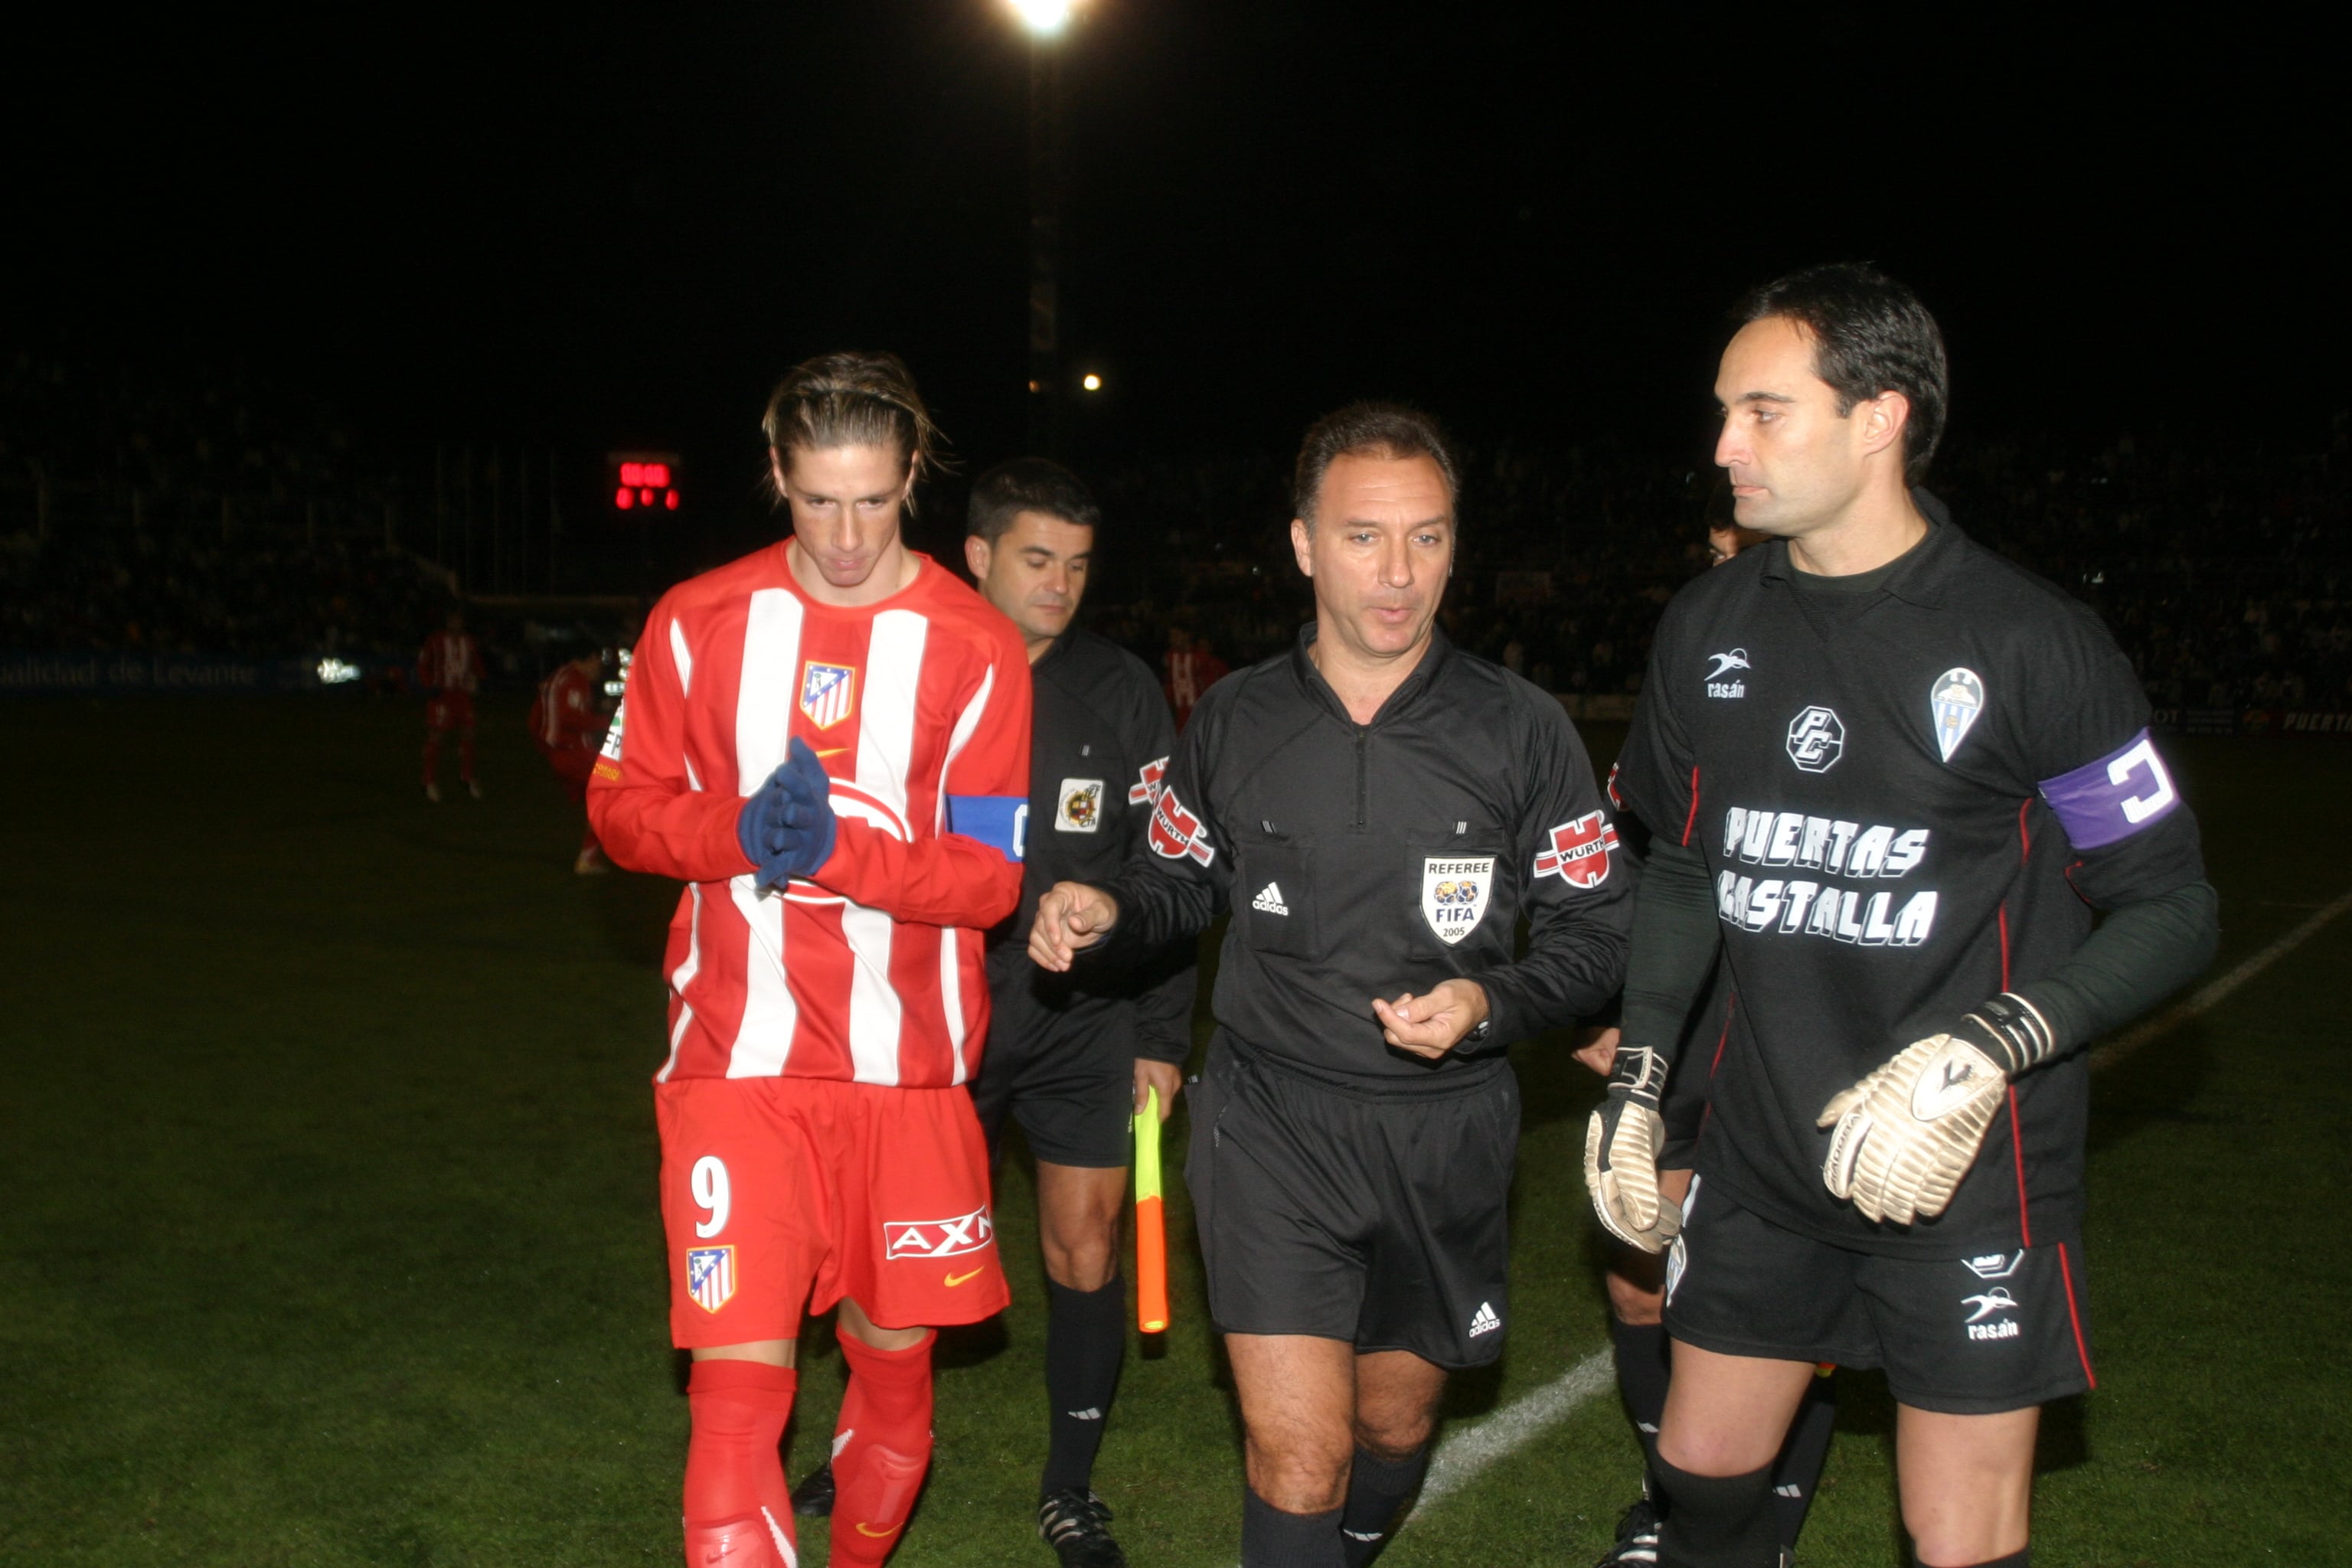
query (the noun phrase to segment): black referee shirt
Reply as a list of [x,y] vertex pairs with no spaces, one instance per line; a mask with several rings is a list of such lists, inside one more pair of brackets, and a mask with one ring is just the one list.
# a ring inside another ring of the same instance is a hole
[[[1225,678],[1204,696],[1183,732],[1154,811],[1145,853],[1110,888],[1122,908],[1116,946],[1197,931],[1231,907],[1213,1004],[1218,1023],[1241,1047],[1321,1071],[1396,1087],[1497,1068],[1507,1045],[1601,1006],[1622,984],[1633,881],[1581,742],[1557,700],[1510,672],[1452,647],[1443,634],[1368,725],[1357,725],[1310,660],[1311,624],[1292,651]],[[1422,993],[1454,976],[1480,981],[1492,1006],[1486,1038],[1463,1043],[1436,1064],[1385,1046],[1370,999]],[[1528,953],[1514,962],[1516,925],[1529,921]]]
[[1820,1175],[1829,1136],[1814,1125],[1824,1103],[1901,1049],[1996,994],[2050,974],[2090,933],[2093,911],[2155,897],[2203,879],[2197,828],[2148,733],[2149,708],[2132,669],[2095,615],[2052,585],[1969,542],[1932,496],[1913,492],[1931,531],[1865,591],[1796,573],[1780,540],[1746,552],[1689,583],[1666,609],[1612,792],[1657,836],[1704,852],[1738,1003],[1696,1160],[1702,1178],[1783,1226],[1859,1251],[1942,1258],[2072,1238],[2080,1227],[2088,1064],[2081,1054],[2021,1075],[1946,1213],[1907,1227],[1874,1224],[1828,1193]]
[[1098,635],[1073,626],[1031,667],[1033,710],[1030,802],[1026,825],[1022,900],[1013,919],[990,934],[989,967],[997,1027],[1019,1028],[1033,1006],[1064,1014],[1081,1008],[1098,1012],[1104,1030],[1128,1037],[1134,1054],[1181,1064],[1190,1053],[1194,983],[1193,944],[1189,939],[1060,975],[1041,969],[1027,958],[1026,939],[1040,897],[1057,881],[1108,882],[1142,843],[1152,800],[1174,745],[1175,728],[1159,685],[1142,660]]

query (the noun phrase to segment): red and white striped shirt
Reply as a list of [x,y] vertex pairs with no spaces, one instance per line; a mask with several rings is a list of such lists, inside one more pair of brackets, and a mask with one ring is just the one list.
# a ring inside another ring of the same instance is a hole
[[606,726],[597,702],[597,679],[567,661],[540,684],[530,723],[539,743],[551,751],[578,746],[593,747]]
[[483,663],[478,643],[468,633],[443,630],[430,634],[420,651],[417,667],[419,684],[430,691],[455,690],[471,694],[478,687]]
[[[1027,795],[1031,702],[1025,648],[1011,622],[927,557],[911,584],[880,604],[845,609],[807,598],[791,574],[788,541],[678,585],[654,607],[590,785],[589,817],[615,863],[688,881],[667,945],[670,1055],[656,1078],[798,1076],[920,1088],[962,1083],[976,1071],[989,1016],[982,933],[1013,911],[1020,893],[1019,838]],[[783,763],[795,735],[816,751],[833,782],[836,847],[812,878],[761,895],[736,835],[741,803]]]

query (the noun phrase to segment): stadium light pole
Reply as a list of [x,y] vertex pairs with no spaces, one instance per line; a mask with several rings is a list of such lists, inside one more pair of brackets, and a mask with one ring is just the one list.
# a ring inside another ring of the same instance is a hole
[[1029,145],[1030,240],[1028,428],[1030,450],[1048,456],[1061,455],[1061,395],[1058,332],[1059,246],[1063,184],[1064,131],[1060,72],[1060,43],[1073,19],[1076,0],[1010,0],[1030,38]]

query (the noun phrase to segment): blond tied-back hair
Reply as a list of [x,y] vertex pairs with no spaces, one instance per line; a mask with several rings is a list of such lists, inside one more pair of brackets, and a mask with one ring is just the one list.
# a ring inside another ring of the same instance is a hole
[[[895,353],[845,352],[818,356],[795,366],[772,392],[761,423],[769,446],[788,466],[791,452],[855,446],[891,447],[900,454],[911,480],[919,481],[942,462],[944,439],[930,417],[907,366]],[[907,510],[914,510],[911,491]]]

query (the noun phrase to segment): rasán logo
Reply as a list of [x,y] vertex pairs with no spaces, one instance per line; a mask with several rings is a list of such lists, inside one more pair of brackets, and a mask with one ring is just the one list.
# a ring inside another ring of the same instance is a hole
[[1705,677],[1707,697],[1717,699],[1739,699],[1745,696],[1745,681],[1721,679],[1727,671],[1750,669],[1751,665],[1744,648],[1737,647],[1707,656],[1715,665]]
[[1799,770],[1816,773],[1828,772],[1841,757],[1845,736],[1842,722],[1834,710],[1823,706],[1809,706],[1791,721],[1787,734],[1787,752]]

